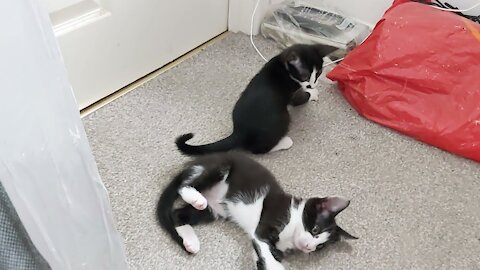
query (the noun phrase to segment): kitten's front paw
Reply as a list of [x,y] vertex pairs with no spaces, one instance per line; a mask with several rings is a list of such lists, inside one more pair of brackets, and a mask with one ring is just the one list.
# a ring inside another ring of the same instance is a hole
[[279,262],[275,262],[277,263],[267,266],[267,270],[285,270],[285,267]]
[[318,101],[319,99],[319,93],[318,89],[314,88],[310,89],[307,89],[306,92],[308,92],[310,95],[309,101]]

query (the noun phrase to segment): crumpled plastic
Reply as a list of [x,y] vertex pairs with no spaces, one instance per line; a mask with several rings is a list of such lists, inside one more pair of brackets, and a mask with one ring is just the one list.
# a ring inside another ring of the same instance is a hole
[[366,41],[349,53],[345,59],[326,76],[330,79],[337,82],[342,93],[349,103],[363,116],[375,122],[393,129],[426,143],[476,161],[480,161],[480,25],[450,12],[438,10],[426,5],[403,0],[396,0],[375,27],[372,33]]
[[321,44],[337,48],[339,49],[330,55],[336,59],[343,57],[351,50],[365,39],[370,32],[370,28],[364,24],[344,15],[332,5],[323,0],[311,0],[307,2],[299,1],[285,1],[279,4],[272,6],[265,16],[260,27],[261,32],[264,37],[272,39],[278,43],[281,47],[288,47],[294,44],[300,43],[309,44]]

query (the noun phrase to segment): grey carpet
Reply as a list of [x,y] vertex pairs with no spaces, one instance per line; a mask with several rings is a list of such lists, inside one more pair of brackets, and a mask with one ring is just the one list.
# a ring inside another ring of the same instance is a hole
[[[334,86],[324,85],[319,101],[292,111],[293,120],[290,135],[295,143],[290,150],[256,158],[274,173],[286,190],[299,196],[323,196],[337,194],[353,199],[351,206],[339,216],[339,223],[361,239],[342,243],[321,252],[307,255],[299,254],[287,258],[289,269],[480,269],[480,168],[479,164],[450,154],[396,133],[364,119],[352,110]],[[129,266],[133,269],[253,269],[251,246],[246,237],[232,224],[221,222],[196,228],[201,242],[201,251],[195,256],[188,256],[168,238],[154,222],[154,209],[161,189],[186,159],[177,152],[173,142],[175,137],[186,132],[195,132],[194,143],[213,141],[229,134],[231,127],[230,112],[239,94],[263,63],[250,45],[247,35],[230,34],[227,38],[209,47],[199,54],[84,119],[85,126],[103,179],[109,192],[118,228],[125,239]],[[273,43],[257,38],[259,47],[266,56],[270,57],[279,52]]]

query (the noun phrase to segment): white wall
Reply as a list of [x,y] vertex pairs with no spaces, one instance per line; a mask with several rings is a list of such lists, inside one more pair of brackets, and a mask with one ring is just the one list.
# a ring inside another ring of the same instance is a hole
[[[257,0],[229,0],[229,6],[228,29],[229,31],[236,32],[250,33],[251,21],[252,14]],[[255,14],[253,30],[254,35],[258,34],[260,24],[262,20],[270,5],[279,3],[284,0],[260,0],[257,10]]]
[[[374,26],[383,15],[386,10],[391,6],[393,0],[327,0],[324,2],[331,4],[335,6],[345,15],[350,16],[358,20],[367,24],[367,25]],[[320,1],[312,0],[306,2],[310,2],[314,3]]]

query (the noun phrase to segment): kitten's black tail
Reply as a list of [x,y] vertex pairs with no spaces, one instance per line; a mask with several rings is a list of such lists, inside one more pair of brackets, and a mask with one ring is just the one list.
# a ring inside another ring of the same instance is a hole
[[174,203],[179,196],[178,191],[182,183],[186,176],[184,170],[182,173],[178,174],[168,186],[166,187],[161,195],[157,205],[156,213],[157,219],[161,227],[170,235],[172,239],[176,242],[184,249],[183,240],[178,233],[175,228],[175,223],[174,218],[172,214],[173,208]]
[[183,153],[189,155],[201,155],[210,153],[221,152],[225,152],[240,147],[241,145],[239,138],[235,133],[219,141],[213,143],[202,145],[194,146],[185,143],[193,137],[193,133],[189,133],[178,137],[176,141],[177,148]]

